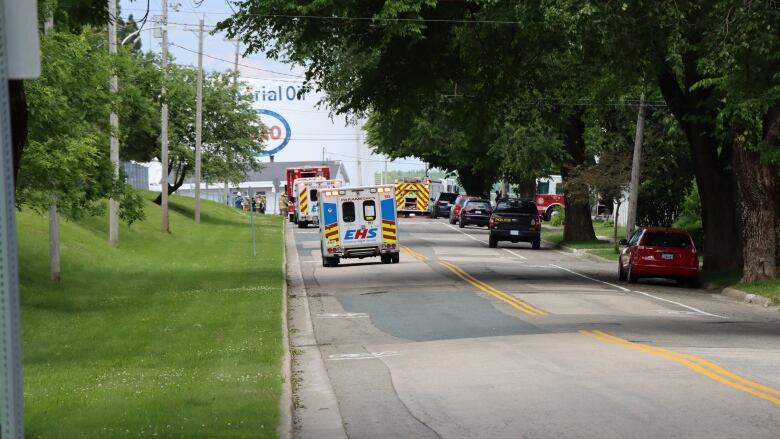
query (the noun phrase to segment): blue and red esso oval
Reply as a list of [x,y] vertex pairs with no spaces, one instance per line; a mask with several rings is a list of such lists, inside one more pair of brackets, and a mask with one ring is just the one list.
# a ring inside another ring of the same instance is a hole
[[257,109],[256,112],[260,117],[261,121],[265,127],[265,133],[266,149],[259,155],[266,156],[275,155],[287,146],[291,137],[291,129],[289,124],[285,118],[280,114],[274,111],[265,109]]

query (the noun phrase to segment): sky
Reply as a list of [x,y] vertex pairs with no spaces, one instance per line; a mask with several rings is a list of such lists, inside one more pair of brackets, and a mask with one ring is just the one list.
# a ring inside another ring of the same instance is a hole
[[[330,117],[327,107],[315,105],[324,96],[311,92],[299,100],[294,96],[301,83],[303,69],[265,58],[264,54],[252,54],[239,59],[240,79],[248,84],[244,91],[253,95],[255,109],[259,111],[263,123],[270,128],[270,138],[266,147],[267,151],[275,150],[274,161],[320,160],[324,158],[343,161],[353,185],[373,184],[374,174],[383,170],[384,156],[373,153],[365,143],[365,132],[358,125],[347,125],[343,116]],[[204,0],[200,5],[194,0],[169,1],[169,52],[177,64],[197,65],[198,41],[196,31],[199,20],[203,19],[207,30],[233,13],[225,0]],[[236,45],[223,34],[210,34],[204,31],[204,47],[203,66],[206,71],[232,70]],[[142,51],[161,52],[161,39],[154,36],[152,17],[161,14],[161,0],[151,0],[148,22],[141,34]],[[146,0],[120,0],[121,15],[126,18],[131,14],[137,22],[146,12]],[[388,170],[407,170],[424,168],[425,164],[416,159],[410,158],[388,163]],[[260,161],[268,161],[270,157],[262,157]]]

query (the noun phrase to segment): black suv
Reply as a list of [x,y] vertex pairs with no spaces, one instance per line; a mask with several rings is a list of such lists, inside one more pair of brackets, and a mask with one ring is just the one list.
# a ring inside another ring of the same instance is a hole
[[496,248],[499,241],[524,242],[530,242],[533,249],[540,249],[540,237],[541,221],[536,205],[530,200],[511,198],[499,199],[489,221],[489,247]]
[[446,217],[448,218],[450,216],[451,208],[459,194],[455,193],[441,192],[435,199],[432,199],[433,203],[431,207],[431,218]]

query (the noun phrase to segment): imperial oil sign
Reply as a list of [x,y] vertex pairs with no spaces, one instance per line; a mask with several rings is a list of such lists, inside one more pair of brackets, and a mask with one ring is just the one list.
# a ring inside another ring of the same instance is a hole
[[276,156],[291,144],[292,130],[291,122],[282,114],[297,111],[278,104],[291,103],[303,103],[306,99],[306,93],[300,93],[299,85],[271,85],[254,82],[246,85],[244,93],[253,97],[255,110],[266,128],[265,132],[266,148],[259,156]]

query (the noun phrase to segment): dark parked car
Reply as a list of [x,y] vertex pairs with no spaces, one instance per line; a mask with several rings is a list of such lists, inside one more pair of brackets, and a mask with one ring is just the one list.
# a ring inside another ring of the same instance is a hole
[[433,201],[431,209],[431,218],[446,217],[450,216],[451,209],[457,198],[459,194],[455,193],[445,192],[441,192]]
[[541,219],[538,213],[537,206],[530,200],[511,198],[497,200],[496,206],[489,220],[489,247],[496,248],[499,241],[524,242],[531,243],[533,249],[540,249],[540,239]]
[[459,220],[460,212],[462,208],[464,203],[468,200],[473,199],[479,199],[480,197],[468,195],[459,195],[456,199],[452,206],[449,218],[449,223],[454,224]]
[[619,259],[619,278],[634,283],[641,277],[659,277],[676,279],[679,283],[694,286],[698,285],[699,265],[697,250],[689,233],[683,230],[670,228],[644,228],[636,231],[631,235],[628,241],[621,240],[621,244],[626,246],[621,252]]
[[488,226],[490,216],[493,210],[489,200],[479,199],[471,199],[466,201],[461,210],[459,220],[459,227],[462,228],[470,224],[481,226]]

